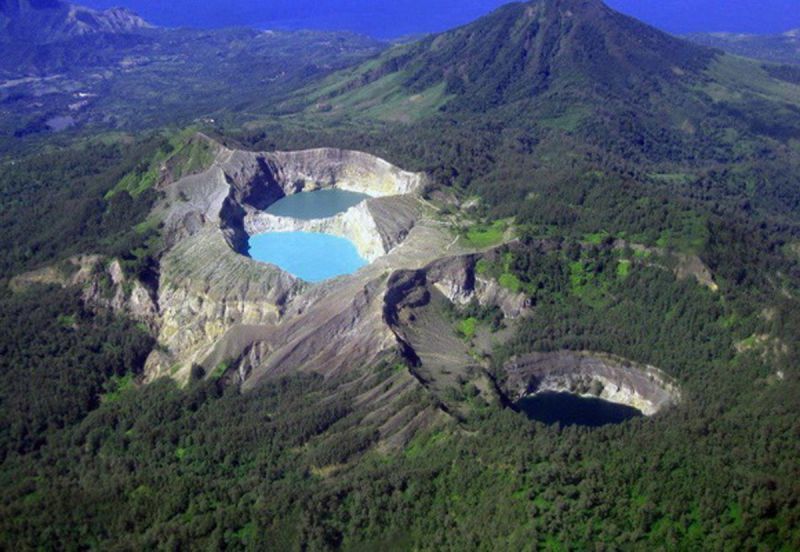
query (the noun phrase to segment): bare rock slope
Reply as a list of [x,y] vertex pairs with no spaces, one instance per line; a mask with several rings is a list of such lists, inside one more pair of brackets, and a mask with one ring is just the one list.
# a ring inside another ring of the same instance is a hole
[[[86,302],[124,312],[144,322],[157,337],[158,344],[147,360],[144,377],[148,382],[166,376],[185,383],[193,376],[217,378],[248,391],[275,377],[300,372],[315,373],[335,382],[336,393],[346,393],[355,406],[369,404],[364,414],[380,430],[383,444],[401,443],[416,430],[449,414],[458,417],[480,401],[507,404],[541,390],[564,390],[628,404],[650,415],[680,399],[676,386],[657,370],[605,355],[586,353],[531,354],[505,365],[506,381],[500,386],[489,373],[492,348],[510,336],[515,320],[525,316],[531,307],[527,294],[506,288],[478,269],[479,263],[497,264],[505,250],[469,248],[423,195],[427,182],[424,175],[406,172],[366,153],[329,149],[265,153],[230,150],[199,134],[214,159],[193,175],[165,165],[158,185],[164,196],[150,216],[161,221],[164,241],[156,283],[128,282],[117,261],[96,256],[75,257],[62,266],[43,269],[15,279],[11,286],[22,287],[39,282],[83,287]],[[247,255],[249,236],[258,232],[289,230],[332,233],[350,239],[370,263],[354,273],[312,285],[273,265],[255,261]],[[358,191],[371,197],[336,216],[308,221],[269,215],[264,209],[287,195],[328,188]],[[472,304],[501,312],[508,329],[482,335],[457,335],[455,315],[460,305]]]
[[[386,273],[400,264],[417,268],[432,260],[449,239],[448,233],[425,223],[431,212],[415,193],[424,187],[424,176],[402,171],[384,161],[364,153],[325,149],[296,152],[255,153],[218,148],[214,164],[202,173],[184,178],[165,187],[167,198],[159,207],[169,247],[161,262],[159,294],[160,328],[158,350],[149,358],[147,372],[150,379],[167,374],[182,380],[188,377],[192,365],[202,365],[210,375],[221,365],[237,369],[247,359],[247,367],[239,370],[247,388],[266,375],[306,369],[333,375],[352,365],[363,365],[394,349],[393,332],[382,322],[382,295],[385,291]],[[330,232],[350,238],[372,264],[359,272],[314,287],[273,266],[254,261],[245,255],[250,233],[289,229]],[[374,198],[330,219],[303,222],[266,215],[262,210],[285,195],[327,188],[337,188],[366,193]]]
[[[529,357],[507,367],[510,385],[500,389],[489,375],[487,353],[455,334],[453,320],[448,318],[449,305],[477,304],[499,308],[508,322],[525,315],[530,306],[525,294],[511,291],[475,271],[480,259],[493,260],[498,253],[466,248],[422,194],[427,184],[424,175],[406,172],[366,153],[330,149],[263,153],[230,150],[214,143],[215,161],[202,173],[162,182],[166,198],[154,213],[163,221],[167,249],[161,261],[158,295],[158,346],[147,362],[147,376],[150,380],[167,375],[186,382],[196,365],[206,374],[250,390],[273,377],[304,371],[340,381],[352,380],[359,397],[381,398],[372,408],[389,434],[403,434],[421,423],[419,409],[402,414],[404,398],[423,391],[442,411],[457,415],[466,406],[456,398],[467,381],[483,401],[511,402],[536,389],[596,390],[598,396],[630,404],[651,415],[678,396],[656,369],[636,367],[596,356]],[[262,232],[290,230],[325,232],[349,238],[370,263],[355,273],[312,285],[272,265],[254,261],[246,255],[249,235]],[[264,209],[286,195],[329,188],[362,192],[372,197],[336,216],[309,221],[268,215]],[[373,388],[368,368],[398,362],[405,368]]]

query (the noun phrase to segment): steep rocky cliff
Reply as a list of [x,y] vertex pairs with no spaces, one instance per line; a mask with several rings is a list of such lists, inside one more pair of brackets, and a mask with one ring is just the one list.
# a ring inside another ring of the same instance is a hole
[[[366,153],[324,149],[295,152],[256,153],[215,147],[216,160],[206,171],[173,181],[165,177],[161,184],[166,196],[154,213],[163,221],[167,250],[162,259],[158,298],[160,315],[159,346],[148,361],[147,372],[150,379],[167,374],[182,380],[188,377],[192,365],[202,365],[210,375],[222,367],[246,363],[241,379],[250,387],[267,374],[305,368],[336,375],[346,366],[365,364],[394,349],[394,335],[380,320],[385,273],[399,263],[417,267],[436,258],[430,246],[451,241],[449,234],[426,221],[433,213],[416,195],[425,185],[424,175],[408,173]],[[337,234],[352,240],[371,265],[355,275],[312,286],[271,265],[257,262],[246,256],[248,235],[274,230],[302,230]],[[262,210],[285,195],[335,187],[364,193],[374,198],[332,218],[308,221],[270,216]]]
[[[495,254],[467,248],[430,204],[420,197],[427,183],[424,175],[405,172],[369,154],[328,149],[293,152],[254,153],[217,147],[215,162],[201,174],[161,180],[165,198],[153,214],[163,220],[167,249],[162,258],[158,297],[159,315],[159,346],[148,361],[147,374],[151,380],[166,374],[184,382],[196,365],[207,375],[250,390],[270,378],[299,371],[315,372],[339,381],[355,378],[363,397],[372,397],[374,416],[385,416],[385,439],[398,438],[424,422],[419,411],[400,406],[411,393],[424,393],[439,407],[433,410],[454,413],[449,398],[466,381],[474,381],[485,401],[500,399],[482,361],[477,363],[445,314],[448,302],[499,306],[509,321],[523,314],[528,305],[524,294],[509,292],[490,279],[475,275],[475,264],[483,257]],[[290,231],[327,232],[350,239],[370,263],[357,272],[311,286],[278,268],[246,257],[248,236],[261,232]],[[331,218],[303,220],[266,214],[265,209],[286,195],[334,187],[364,193],[373,197]],[[388,363],[403,366],[382,392],[365,382],[371,367]],[[434,300],[414,303],[416,295]],[[424,420],[438,419],[428,411]]]
[[636,408],[646,415],[652,415],[664,408],[680,401],[680,391],[671,379],[655,367],[640,365],[615,356],[600,353],[561,351],[552,353],[532,353],[512,360],[504,367],[508,377],[504,387],[511,400],[517,400],[525,396],[544,391],[559,391],[597,397]]
[[119,260],[98,255],[83,255],[70,258],[61,263],[17,276],[10,281],[11,291],[19,291],[32,285],[41,284],[80,288],[84,302],[90,306],[110,309],[115,312],[127,315],[145,324],[152,329],[157,328],[157,308],[153,291],[142,282],[125,275]]

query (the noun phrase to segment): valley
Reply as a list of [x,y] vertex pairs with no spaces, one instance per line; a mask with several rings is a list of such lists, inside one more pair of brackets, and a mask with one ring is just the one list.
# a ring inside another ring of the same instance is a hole
[[[168,126],[184,126],[196,123],[212,127],[227,121],[246,121],[276,97],[317,76],[328,73],[380,51],[386,46],[375,39],[350,33],[300,31],[290,32],[265,32],[247,29],[198,30],[157,28],[128,13],[131,21],[123,25],[116,10],[101,12],[80,8],[90,14],[86,22],[77,20],[62,3],[51,9],[37,9],[29,0],[16,0],[0,8],[0,27],[5,28],[0,40],[5,55],[0,62],[0,154],[36,146],[43,141],[70,142],[100,133],[137,132]],[[27,18],[34,22],[17,30],[12,23]],[[26,40],[16,40],[16,32],[26,36]],[[68,120],[69,124],[52,124]]]
[[800,29],[793,29],[780,34],[762,36],[743,33],[727,33],[723,32],[703,34],[699,33],[687,36],[688,40],[696,43],[721,49],[736,55],[789,65],[800,65]]

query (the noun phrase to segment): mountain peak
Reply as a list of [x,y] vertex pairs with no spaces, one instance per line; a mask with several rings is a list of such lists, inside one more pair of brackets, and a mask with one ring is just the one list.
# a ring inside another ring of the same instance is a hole
[[704,69],[712,55],[711,51],[676,38],[609,8],[599,0],[535,0],[531,2],[508,4],[472,23],[450,31],[428,37],[417,43],[388,52],[379,68],[359,73],[357,80],[346,85],[345,91],[356,89],[393,73],[399,73],[404,86],[413,95],[443,88],[449,110],[483,111],[490,107],[521,101],[530,101],[548,90],[622,97],[632,96],[631,87],[641,86],[646,90],[659,89],[659,82],[689,79]]
[[0,42],[10,42],[19,41],[36,44],[48,43],[88,35],[129,33],[152,27],[146,21],[133,12],[125,8],[113,8],[102,11],[92,9],[58,0],[0,0]]
[[608,10],[607,6],[600,0],[531,0],[526,3],[529,12],[536,9],[538,7],[546,9],[553,9],[557,10],[567,17],[581,16],[586,14],[595,13],[599,10]]

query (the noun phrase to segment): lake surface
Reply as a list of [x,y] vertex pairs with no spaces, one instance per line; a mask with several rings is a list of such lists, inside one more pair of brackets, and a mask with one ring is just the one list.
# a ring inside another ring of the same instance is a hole
[[587,398],[568,393],[550,392],[544,392],[522,399],[515,404],[530,419],[549,424],[574,425],[597,427],[609,424],[616,424],[643,415],[640,411],[631,407],[595,398]]
[[347,239],[327,234],[303,232],[273,232],[252,236],[249,241],[249,255],[255,260],[273,264],[306,281],[314,283],[322,281],[338,276],[355,272],[368,262],[359,255],[355,245]]
[[267,208],[265,212],[277,216],[290,217],[305,220],[328,218],[344,211],[371,197],[366,194],[336,189],[325,190],[292,194],[281,199]]

